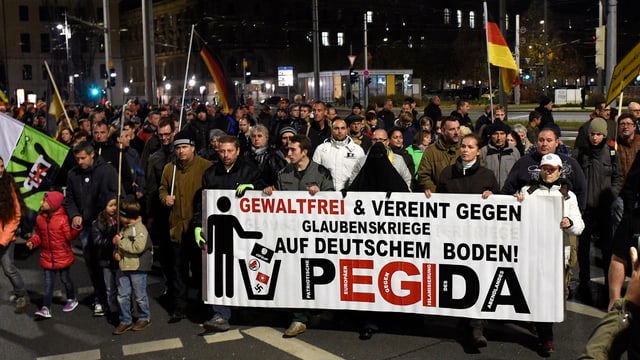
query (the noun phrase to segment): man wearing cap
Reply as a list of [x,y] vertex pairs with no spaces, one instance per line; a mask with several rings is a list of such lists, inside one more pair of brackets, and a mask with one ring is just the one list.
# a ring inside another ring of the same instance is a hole
[[361,104],[356,102],[356,103],[353,104],[351,108],[351,114],[349,115],[356,115],[360,116],[362,113],[362,106]]
[[[618,154],[620,158],[622,173],[625,179],[636,157],[637,152],[640,151],[640,136],[637,136],[636,132],[637,126],[637,119],[632,113],[622,113],[618,119],[618,129],[617,136]],[[640,112],[640,103],[638,106]]]
[[280,130],[278,138],[280,142],[277,144],[278,154],[284,159],[286,159],[288,152],[288,147],[289,141],[293,136],[297,134],[296,130],[292,127],[286,126]]
[[604,119],[606,125],[607,131],[605,135],[606,139],[605,142],[612,145],[612,141],[616,139],[616,122],[611,116],[611,107],[607,105],[605,101],[596,103],[594,111],[590,116],[590,120],[581,125],[578,130],[578,134],[575,141],[574,148],[583,148],[589,146],[590,128],[589,128],[591,121],[596,118]]
[[364,133],[365,128],[363,121],[363,117],[359,115],[351,114],[345,120],[349,129],[349,135],[352,139],[357,145],[361,146],[365,153],[368,151],[372,144],[370,136]]
[[514,164],[520,159],[520,155],[519,151],[509,144],[507,140],[507,135],[512,130],[500,120],[496,120],[493,124],[488,125],[488,132],[490,136],[489,143],[481,149],[481,157],[484,161],[485,167],[492,171],[498,181],[499,187],[502,188],[509,173]]
[[540,130],[536,144],[535,151],[520,158],[514,165],[509,173],[505,182],[501,190],[501,194],[513,195],[520,189],[531,181],[539,178],[540,171],[539,164],[542,157],[547,154],[557,154],[563,162],[563,168],[562,177],[567,179],[572,186],[572,190],[576,195],[580,209],[584,209],[586,205],[586,193],[587,189],[584,174],[578,162],[572,157],[556,153],[560,143],[559,136],[556,129],[547,127]]
[[587,185],[587,197],[586,208],[583,214],[586,226],[578,241],[578,260],[580,267],[579,280],[580,278],[579,292],[583,301],[587,303],[591,302],[591,292],[589,287],[590,277],[590,254],[591,238],[596,235],[598,239],[596,243],[602,250],[603,267],[605,274],[605,288],[608,284],[607,277],[611,252],[612,225],[611,220],[611,205],[621,191],[623,180],[619,159],[615,150],[606,143],[607,133],[607,123],[604,119],[597,117],[589,122],[589,132],[588,145],[576,149],[575,157],[584,172]]
[[[530,196],[559,196],[563,199],[562,218],[558,220],[563,233],[563,243],[565,252],[564,273],[564,287],[565,299],[568,294],[568,285],[571,278],[571,269],[575,264],[575,249],[570,238],[580,235],[585,225],[576,200],[577,196],[570,189],[571,187],[562,176],[566,169],[563,165],[567,164],[556,154],[548,153],[542,156],[538,166],[540,170],[537,177],[531,180],[528,185],[524,186],[515,193],[516,198],[521,202]],[[553,323],[545,322],[535,322],[541,354],[547,357],[554,351]],[[556,305],[562,306],[562,303]]]
[[542,96],[540,100],[540,105],[534,110],[541,114],[542,118],[538,128],[542,129],[545,126],[550,123],[555,123],[553,117],[552,110],[553,106],[553,102],[550,98],[546,96]]
[[[265,186],[260,170],[252,163],[241,158],[238,140],[233,136],[224,136],[219,139],[218,150],[221,160],[213,166],[207,169],[204,175],[200,177],[202,189],[236,189],[236,196],[243,196],[247,189],[262,190]],[[229,320],[231,316],[231,310],[228,306],[213,305],[214,316],[203,324],[206,329],[212,331],[225,331],[229,329]],[[204,246],[206,241],[202,235],[202,196],[196,196],[193,220],[195,241],[191,241],[195,245]],[[216,280],[221,281],[215,285],[222,289],[222,276],[224,271],[233,271],[231,264],[233,258],[228,257],[233,254],[220,252],[216,253]],[[233,239],[214,239],[215,243],[229,242]],[[222,255],[226,255],[226,268],[222,267]],[[225,277],[232,280],[232,273]],[[262,126],[264,133],[266,128]],[[231,249],[234,247],[231,242]]]
[[169,234],[171,242],[172,267],[166,271],[171,271],[172,281],[169,287],[169,292],[172,297],[173,307],[170,321],[175,322],[185,318],[185,313],[187,306],[187,292],[189,281],[189,269],[194,277],[193,284],[200,284],[201,266],[201,253],[194,240],[194,233],[192,221],[194,214],[194,200],[196,195],[202,187],[202,178],[206,170],[211,167],[212,163],[198,156],[196,152],[195,141],[189,132],[183,130],[176,134],[173,143],[176,156],[176,162],[166,164],[163,170],[159,190],[159,197],[162,204],[169,209]]

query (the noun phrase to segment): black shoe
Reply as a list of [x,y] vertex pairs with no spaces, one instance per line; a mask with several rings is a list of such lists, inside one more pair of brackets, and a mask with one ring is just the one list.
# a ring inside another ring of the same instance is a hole
[[186,318],[186,316],[182,311],[178,310],[175,310],[170,316],[169,323],[176,323]]
[[360,333],[360,337],[359,335],[360,340],[370,340],[375,332],[374,329],[370,328],[371,327],[367,327],[363,329],[362,330]]

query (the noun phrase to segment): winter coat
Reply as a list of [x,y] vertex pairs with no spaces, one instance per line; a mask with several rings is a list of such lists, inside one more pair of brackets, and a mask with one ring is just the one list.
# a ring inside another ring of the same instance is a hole
[[[190,162],[183,164],[178,164],[175,169],[175,187],[173,195],[175,195],[175,202],[170,208],[169,225],[170,223],[170,237],[173,242],[181,242],[182,234],[189,229],[194,213],[194,200],[202,187],[203,176],[206,170],[212,166],[212,163],[196,155]],[[160,202],[166,207],[166,197],[171,193],[172,179],[174,172],[174,163],[169,163],[165,165],[162,175],[159,191]]]
[[66,194],[63,205],[70,219],[72,219],[77,216],[81,216],[83,221],[83,227],[90,228],[92,222],[104,207],[99,208],[106,204],[108,199],[114,198],[118,192],[118,178],[117,171],[111,166],[105,163],[101,158],[96,156],[93,165],[86,169],[82,169],[77,165],[68,173]]
[[111,221],[105,222],[101,221],[101,219],[97,219],[92,223],[91,234],[91,240],[98,264],[102,268],[114,268],[115,262],[113,255],[115,248],[112,241],[113,238],[116,233],[116,226],[115,219],[108,219]]
[[153,263],[152,254],[152,243],[147,230],[141,220],[124,227],[122,231],[122,237],[117,245],[117,249],[122,257],[118,264],[121,271],[150,271]]
[[439,137],[434,144],[428,147],[425,151],[418,167],[418,179],[416,191],[422,191],[428,189],[433,192],[439,182],[440,173],[447,167],[455,163],[460,153],[460,144],[457,142],[450,145],[446,145],[442,137]]
[[601,146],[596,147],[588,145],[587,147],[578,149],[576,155],[576,159],[580,165],[585,175],[587,186],[587,208],[599,208],[608,213],[613,201],[621,191],[623,179],[620,167],[620,162],[615,150],[602,142]]
[[[236,188],[242,184],[252,184],[255,190],[262,190],[265,186],[264,180],[260,171],[254,164],[239,157],[234,164],[229,170],[225,169],[224,164],[221,162],[209,168],[202,177],[202,190],[211,189],[231,190]],[[195,227],[202,226],[202,196],[198,195],[195,199],[193,222]]]
[[511,169],[520,157],[520,153],[515,148],[507,144],[504,148],[499,149],[490,143],[481,149],[481,158],[483,161],[485,167],[493,172],[497,180],[501,189],[504,184]]
[[288,164],[278,175],[278,181],[277,188],[280,190],[293,190],[306,191],[307,186],[316,185],[320,188],[320,191],[335,191],[332,178],[330,171],[324,167],[312,161],[311,160],[301,177],[297,170],[297,166],[293,164]]
[[435,191],[439,193],[474,194],[482,194],[486,189],[496,194],[499,190],[498,183],[492,171],[484,167],[480,166],[480,162],[479,158],[469,169],[463,169],[462,160],[458,158],[455,164],[451,165],[444,169],[440,175],[439,181]]
[[313,161],[329,169],[332,175],[334,183],[334,188],[339,191],[347,188],[349,180],[358,161],[366,156],[363,149],[358,145],[348,136],[342,141],[335,141],[332,137],[327,139],[320,145],[316,149],[313,156]]
[[46,213],[40,213],[37,218],[35,232],[28,242],[32,242],[34,248],[41,246],[40,259],[40,264],[42,268],[49,270],[56,270],[70,267],[74,261],[74,255],[70,244],[80,233],[81,229],[76,229],[71,227],[66,213],[63,206],[52,212],[49,222],[47,219],[50,216]]

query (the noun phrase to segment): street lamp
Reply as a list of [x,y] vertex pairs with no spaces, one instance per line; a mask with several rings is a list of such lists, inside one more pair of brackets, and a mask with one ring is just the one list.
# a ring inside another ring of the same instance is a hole
[[367,23],[372,23],[372,15],[373,15],[372,11],[367,11],[364,15],[364,69],[363,73],[364,97],[364,103],[365,109],[368,105],[368,95],[369,93],[368,88],[368,84],[367,80],[369,72],[368,67],[368,50],[367,48],[368,44],[367,27]]
[[127,96],[130,91],[130,88],[127,86],[126,85],[123,89],[123,105],[125,102],[125,100]]

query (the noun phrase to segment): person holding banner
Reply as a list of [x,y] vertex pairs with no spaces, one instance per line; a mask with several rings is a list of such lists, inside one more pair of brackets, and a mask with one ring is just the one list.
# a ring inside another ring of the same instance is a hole
[[[252,163],[240,158],[240,149],[237,137],[228,135],[220,138],[218,151],[221,160],[216,165],[209,167],[201,178],[202,190],[211,189],[235,189],[237,196],[242,197],[246,190],[252,189],[261,190],[265,187],[261,171]],[[214,241],[216,278],[216,287],[222,291],[223,278],[233,279],[233,239],[216,237]],[[204,328],[210,331],[226,331],[230,329],[229,321],[231,314],[231,310],[228,306],[218,305],[213,305],[214,316],[203,324]],[[195,199],[193,221],[195,228],[195,244],[204,249],[207,241],[203,236],[202,229],[202,196],[197,195]],[[226,282],[227,296],[232,285]],[[224,257],[226,257],[226,266],[222,267]],[[209,233],[210,237],[215,235]]]
[[[520,202],[524,201],[527,196],[562,196],[563,200],[563,216],[560,222],[560,226],[563,231],[563,242],[565,250],[565,298],[568,293],[567,289],[569,281],[571,278],[571,269],[577,261],[576,247],[575,243],[571,243],[570,236],[576,236],[580,235],[585,227],[578,204],[576,195],[569,189],[570,187],[567,181],[561,177],[563,170],[563,163],[561,158],[555,154],[545,154],[540,161],[540,174],[538,179],[533,181],[528,185],[523,187],[514,195]],[[537,332],[542,354],[547,356],[554,351],[553,334],[552,323],[536,323]]]
[[[330,171],[321,165],[314,162],[308,156],[311,145],[311,141],[307,136],[298,134],[291,137],[288,142],[287,160],[290,162],[278,175],[278,180],[276,186],[268,186],[263,189],[263,192],[268,195],[272,195],[274,190],[297,191],[308,191],[310,195],[314,195],[320,191],[335,191]],[[289,327],[284,331],[284,338],[292,338],[306,331],[306,325],[310,316],[309,311],[294,311],[292,321]]]
[[[474,133],[463,136],[460,147],[460,155],[456,160],[454,164],[447,167],[442,170],[435,192],[440,193],[473,194],[482,194],[482,198],[487,199],[491,194],[499,192],[499,187],[497,179],[492,171],[482,166],[479,160],[480,152],[480,137]],[[487,340],[484,334],[484,321],[479,319],[468,319],[468,324],[473,345],[478,348],[487,346]],[[431,197],[431,190],[427,187],[425,194],[427,198]]]
[[193,232],[192,221],[194,217],[194,203],[198,200],[196,196],[202,186],[202,177],[207,169],[211,167],[212,163],[196,154],[196,143],[190,132],[183,130],[175,135],[173,144],[176,156],[175,162],[169,162],[164,167],[160,181],[159,194],[160,201],[169,211],[169,235],[171,243],[169,259],[171,262],[165,265],[170,268],[164,270],[171,273],[166,276],[170,282],[168,292],[172,297],[172,310],[169,322],[174,323],[186,318],[187,296],[190,269],[193,279],[192,283],[200,285],[201,263],[201,255],[193,240]]

